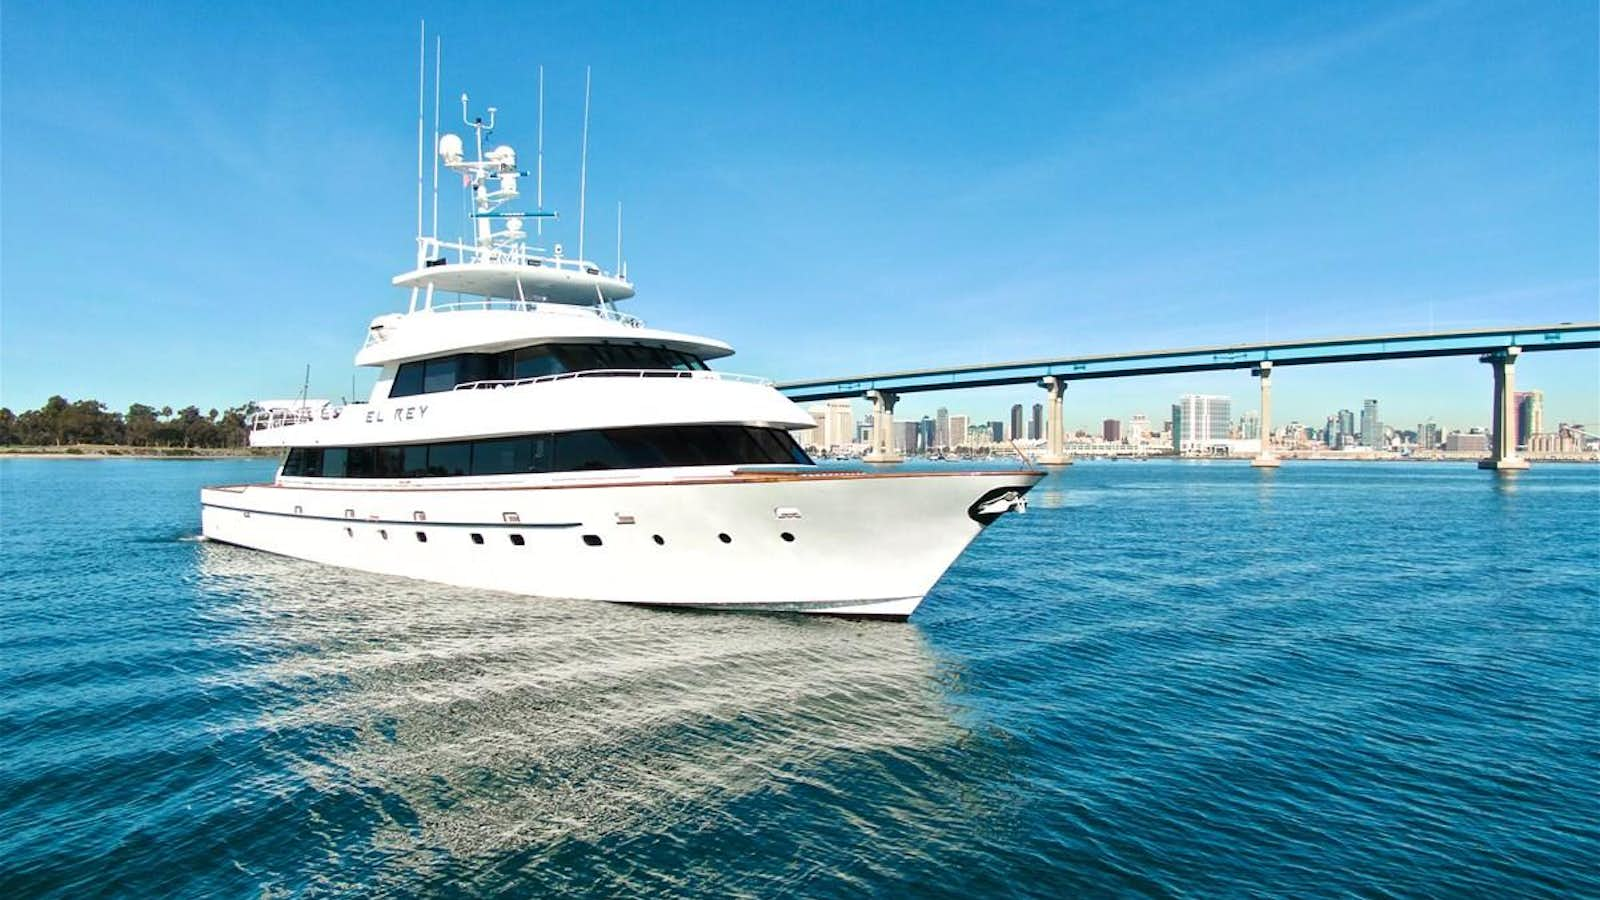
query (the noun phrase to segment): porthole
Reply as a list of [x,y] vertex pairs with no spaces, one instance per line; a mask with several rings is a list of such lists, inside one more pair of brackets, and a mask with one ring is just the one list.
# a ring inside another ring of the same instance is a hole
[[512,545],[519,546],[523,546],[525,542],[524,536],[520,534],[512,534],[508,536]]
[[480,533],[471,533],[470,537],[473,543],[477,545],[482,545],[484,542],[484,536]]
[[726,533],[719,533],[718,538],[722,543],[727,544],[731,543],[731,536]]
[[600,536],[592,534],[585,534],[583,537],[583,542],[589,546],[601,546],[603,542]]
[[780,535],[781,539],[786,542],[792,542],[795,540],[795,536],[789,532],[782,532]]
[[664,538],[660,534],[652,535],[652,539],[656,545],[660,546],[665,544]]
[[425,543],[427,540],[427,536],[425,532],[421,531],[417,531],[415,534],[417,541]]

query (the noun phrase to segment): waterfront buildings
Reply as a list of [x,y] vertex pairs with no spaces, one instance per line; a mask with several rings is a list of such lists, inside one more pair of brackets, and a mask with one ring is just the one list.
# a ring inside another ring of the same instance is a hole
[[[1320,452],[1333,449],[1355,457],[1447,451],[1463,454],[1485,453],[1486,429],[1465,427],[1449,430],[1430,419],[1410,429],[1396,429],[1381,422],[1378,398],[1365,398],[1358,412],[1343,408],[1326,417],[1322,427],[1309,427],[1291,419],[1268,436],[1261,431],[1259,412],[1249,408],[1230,421],[1231,398],[1223,395],[1185,394],[1172,407],[1172,418],[1154,427],[1146,414],[1100,419],[1086,429],[1078,425],[1067,431],[1067,451],[1079,455],[1115,455],[1130,452],[1172,452],[1192,456],[1237,456],[1254,454],[1266,439],[1281,449]],[[1008,452],[1005,445],[1014,440],[1025,448],[1037,448],[1043,439],[1043,405],[1015,403],[1000,407],[1003,415],[993,421],[939,407],[934,415],[896,421],[891,444],[906,455],[958,452],[964,455]],[[836,400],[809,408],[815,428],[798,434],[803,445],[828,454],[859,454],[868,440],[867,428],[851,411],[860,401]],[[1542,432],[1543,396],[1539,391],[1524,391],[1515,397],[1519,448],[1529,452],[1554,454],[1581,453],[1597,441],[1577,426],[1562,425],[1555,433]]]
[[1147,414],[1133,414],[1129,420],[1124,438],[1134,445],[1142,445],[1150,435],[1150,424]]
[[1477,428],[1470,431],[1464,432],[1458,430],[1450,432],[1445,439],[1444,448],[1446,452],[1464,452],[1487,453],[1489,449],[1489,435]]
[[1516,444],[1521,449],[1528,449],[1530,438],[1543,432],[1543,393],[1537,390],[1515,392],[1514,401],[1516,416]]
[[1238,437],[1242,439],[1257,439],[1261,438],[1260,421],[1260,412],[1253,410],[1248,410],[1241,414]]
[[1186,394],[1180,397],[1178,402],[1172,406],[1172,445],[1175,452],[1182,454],[1202,454],[1211,452],[1213,447],[1222,446],[1228,441],[1231,416],[1231,397],[1219,395]]
[[1585,450],[1585,432],[1578,426],[1561,423],[1555,433],[1537,433],[1530,436],[1527,442],[1527,450],[1534,453],[1578,453]]
[[796,432],[796,438],[804,446],[826,451],[833,448],[844,448],[856,443],[858,439],[851,402],[844,399],[828,400],[825,405],[814,405],[807,410],[813,422],[813,428]]
[[829,447],[842,447],[855,442],[855,422],[851,401],[843,399],[827,400],[827,427],[826,434]]
[[1384,435],[1378,411],[1378,401],[1374,399],[1365,399],[1363,403],[1361,415],[1361,444],[1370,449],[1377,449],[1384,446]]
[[1418,424],[1417,430],[1416,445],[1419,449],[1428,450],[1436,450],[1440,445],[1442,441],[1439,427],[1432,422]]
[[894,428],[895,432],[894,437],[895,447],[904,454],[911,454],[925,449],[919,445],[919,438],[921,431],[919,422],[908,420],[895,422]]
[[956,414],[947,416],[947,435],[945,441],[941,446],[946,448],[965,445],[969,443],[969,429],[971,421],[969,416]]

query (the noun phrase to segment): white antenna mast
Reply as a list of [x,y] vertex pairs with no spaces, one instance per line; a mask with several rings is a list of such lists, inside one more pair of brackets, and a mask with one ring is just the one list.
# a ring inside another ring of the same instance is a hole
[[422,241],[423,233],[424,126],[425,106],[425,20],[419,20],[420,33],[419,38],[419,83],[417,149],[418,147],[417,172],[417,218],[416,231],[418,266],[422,264],[424,252]]
[[591,67],[586,66],[586,78],[582,150],[580,169],[580,227],[578,256],[579,260],[585,259],[584,252],[587,146],[590,112],[590,81]]
[[[543,68],[541,64],[538,68],[538,133],[536,180],[536,210],[543,213],[542,171],[543,153],[544,93],[544,75]],[[542,238],[542,226],[543,216],[535,217],[536,224],[536,235]]]
[[623,207],[622,202],[618,200],[617,207],[617,227],[616,250],[616,272],[620,277],[623,271],[622,254]]
[[436,37],[436,56],[434,92],[435,99],[433,140],[435,152],[433,156],[432,203],[432,236],[436,243],[438,237],[438,205],[439,159],[437,152],[440,138],[440,75],[442,55],[442,38]]

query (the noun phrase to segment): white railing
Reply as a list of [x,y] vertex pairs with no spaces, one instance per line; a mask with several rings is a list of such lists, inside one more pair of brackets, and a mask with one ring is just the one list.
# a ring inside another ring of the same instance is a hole
[[480,297],[476,299],[445,303],[436,303],[417,312],[442,312],[487,310],[519,311],[536,313],[598,318],[619,323],[629,327],[640,328],[644,326],[643,320],[617,311],[608,307],[499,298]]
[[[524,244],[484,247],[473,244],[441,241],[423,236],[420,240],[424,260],[446,259],[447,263],[499,263],[549,268],[617,279],[626,283],[626,279],[615,273],[606,271],[593,261],[541,255],[535,252],[543,248],[529,247]],[[456,254],[453,261],[443,254],[451,250]]]
[[454,387],[455,391],[508,388],[582,378],[600,377],[619,378],[637,378],[700,379],[762,385],[772,385],[771,380],[759,377],[718,371],[699,370],[645,369],[600,369],[560,373],[549,375],[517,379],[487,380],[463,383]]
[[[606,307],[481,297],[476,299],[445,303],[436,303],[430,307],[419,308],[413,312],[398,315],[494,310],[594,318],[618,323],[628,328],[642,328],[646,326],[642,319]],[[370,327],[364,341],[364,346],[371,346],[386,340],[386,330]]]

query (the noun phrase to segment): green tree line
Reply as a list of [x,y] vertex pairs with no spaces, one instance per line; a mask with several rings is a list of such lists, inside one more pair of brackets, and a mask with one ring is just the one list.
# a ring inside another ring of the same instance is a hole
[[170,406],[161,408],[135,403],[125,413],[108,410],[105,404],[91,399],[70,401],[60,396],[52,396],[38,409],[15,413],[10,408],[0,408],[0,445],[41,445],[93,444],[150,447],[193,448],[235,448],[248,446],[246,418],[254,406],[248,404],[223,410],[212,409],[203,413],[194,405],[175,411]]

